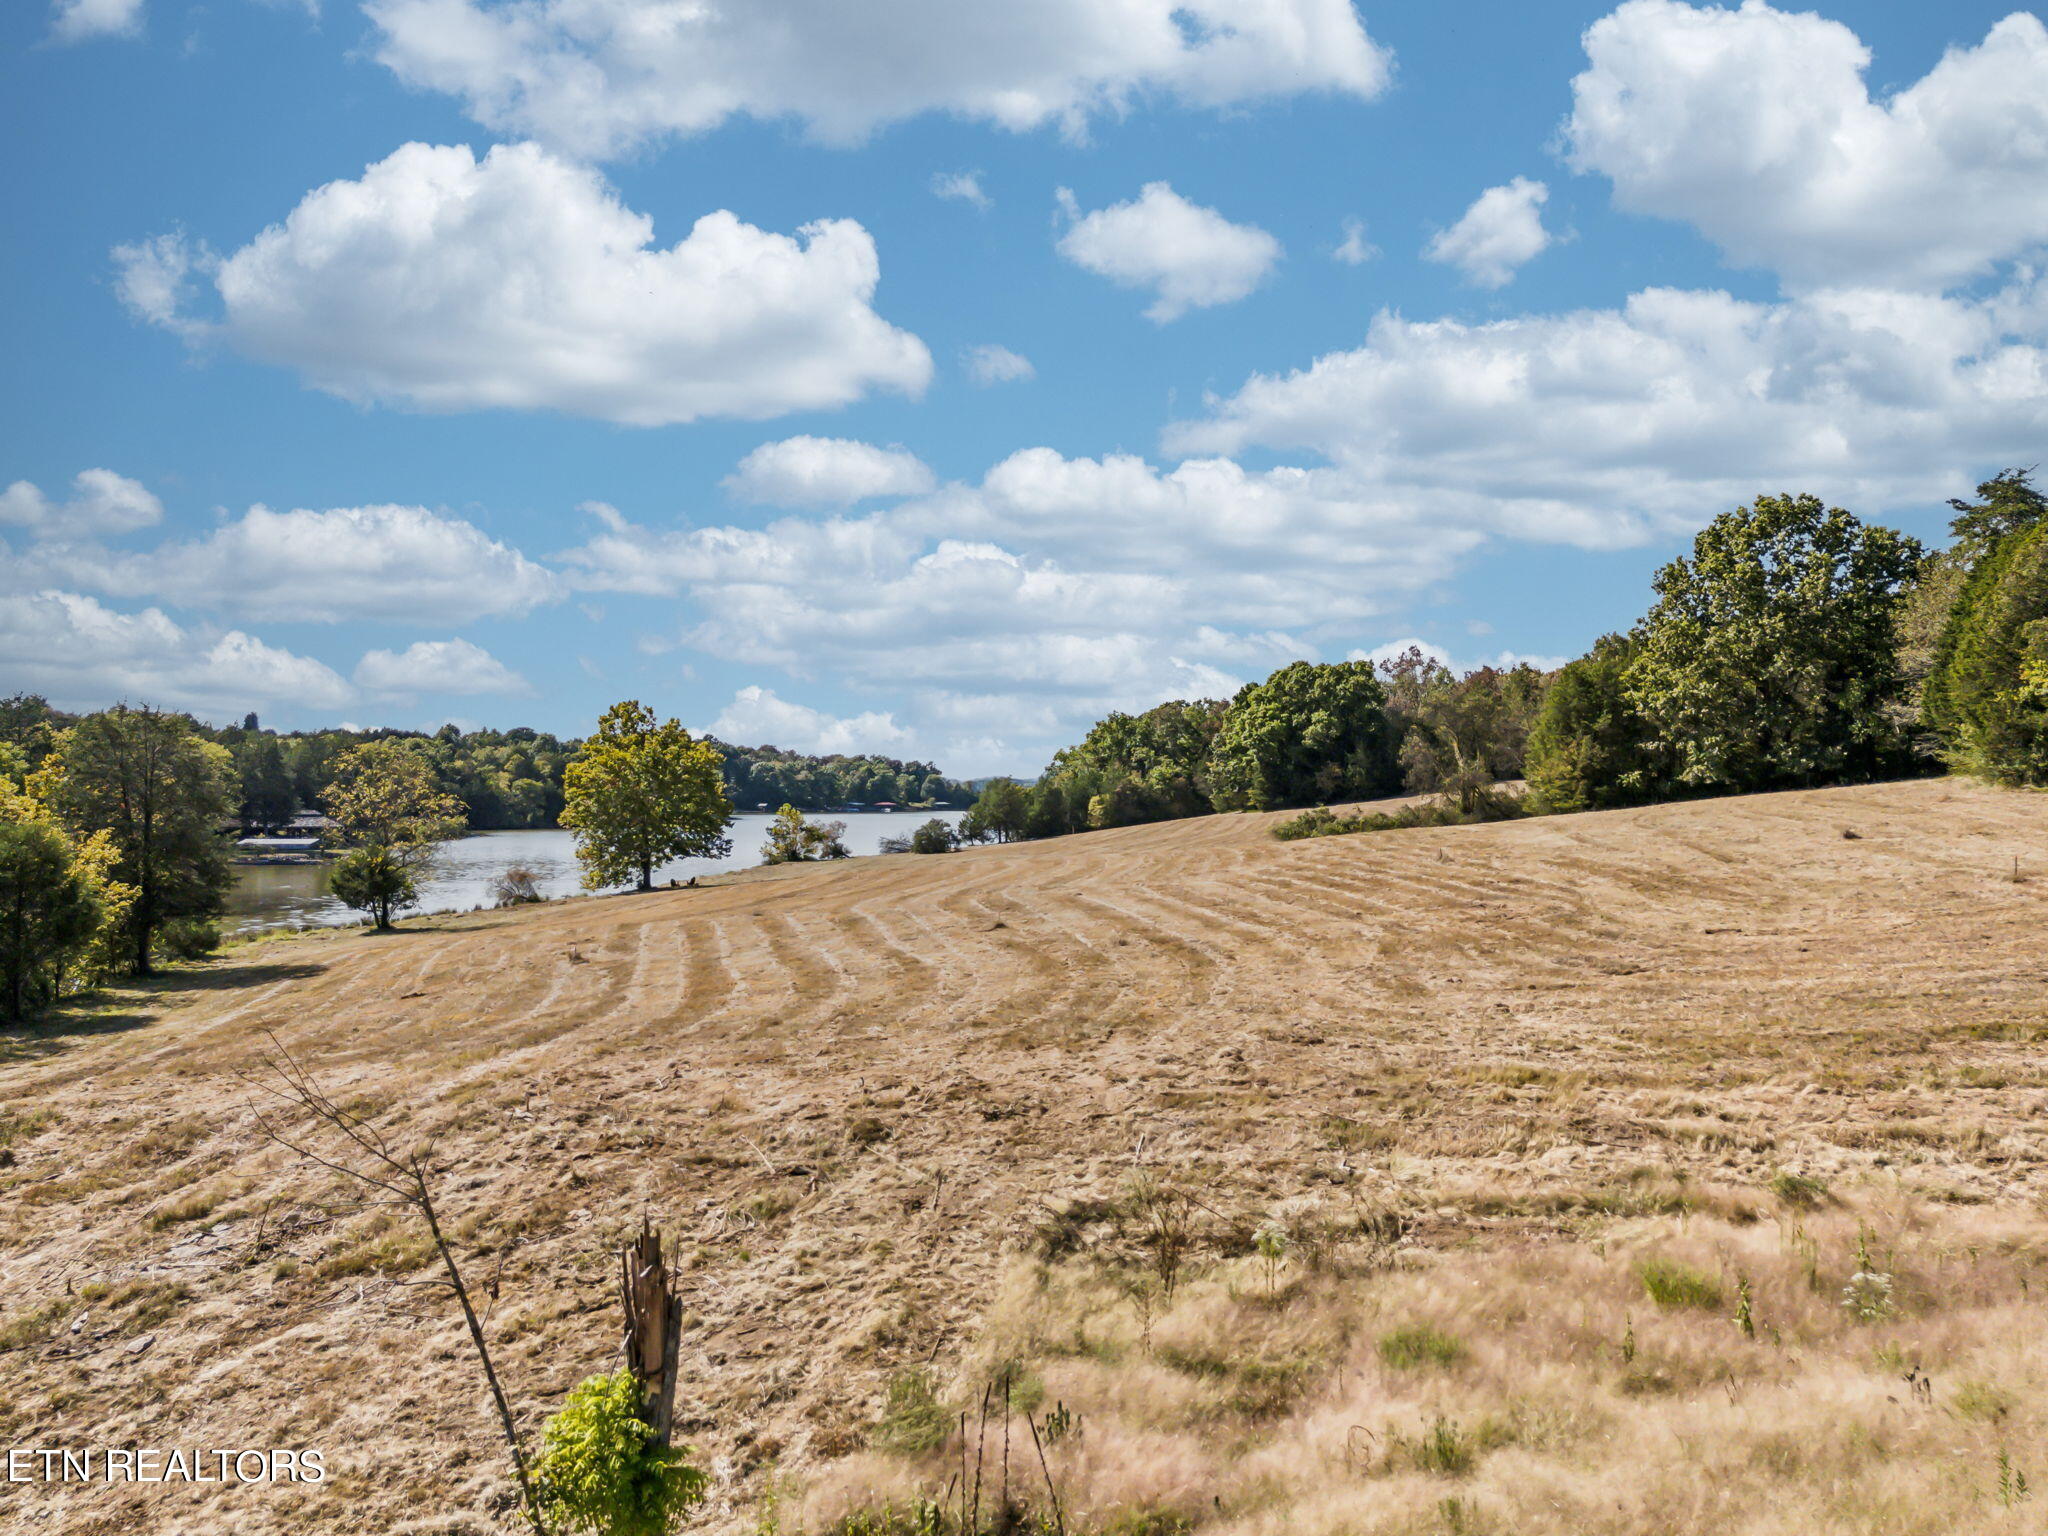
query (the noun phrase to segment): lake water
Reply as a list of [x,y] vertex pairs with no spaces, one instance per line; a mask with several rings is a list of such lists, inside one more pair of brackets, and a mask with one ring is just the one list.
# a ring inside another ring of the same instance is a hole
[[[550,898],[582,894],[571,832],[559,830],[481,832],[441,845],[430,872],[419,882],[421,902],[412,913],[463,911],[493,904],[492,885],[506,869],[522,865],[536,873],[541,892]],[[341,904],[328,891],[329,866],[324,864],[237,865],[222,927],[225,932],[244,932],[289,925],[336,926],[358,921],[362,914]],[[656,882],[760,865],[769,816],[752,813],[741,816],[729,831],[735,850],[727,859],[682,859],[659,867]],[[907,836],[934,813],[957,825],[961,812],[815,814],[811,819],[846,823],[845,844],[857,855],[875,855],[884,836]]]

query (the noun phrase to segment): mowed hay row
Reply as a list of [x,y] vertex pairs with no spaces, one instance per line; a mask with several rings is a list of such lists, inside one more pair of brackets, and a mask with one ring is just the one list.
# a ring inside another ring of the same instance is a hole
[[[314,1487],[0,1487],[0,1518],[36,1530],[513,1530],[510,1473],[457,1316],[431,1286],[420,1234],[262,1136],[249,1080],[274,1039],[397,1143],[433,1142],[442,1201],[527,1431],[617,1348],[612,1253],[645,1213],[681,1241],[689,1312],[680,1413],[714,1480],[705,1527],[809,1529],[926,1492],[962,1449],[895,1433],[907,1399],[950,1417],[1010,1361],[1084,1425],[1049,1458],[1085,1521],[1176,1520],[1206,1530],[2021,1530],[1996,1481],[2040,1439],[2041,1244],[2048,1100],[2048,800],[1938,780],[1280,844],[1263,816],[1228,816],[955,854],[756,871],[713,884],[258,943],[0,1043],[0,1438],[14,1445],[318,1446],[333,1475]],[[1860,1321],[1839,1300],[1864,1233],[1895,1262],[1896,1312]],[[1146,1240],[1147,1201],[1186,1196],[1199,1212],[1169,1298]],[[1644,1293],[1637,1260],[1660,1254],[1707,1277],[1717,1305],[1667,1309]],[[1418,1360],[1389,1365],[1378,1341],[1405,1327]],[[1746,1280],[1758,1334],[1733,1321]]]

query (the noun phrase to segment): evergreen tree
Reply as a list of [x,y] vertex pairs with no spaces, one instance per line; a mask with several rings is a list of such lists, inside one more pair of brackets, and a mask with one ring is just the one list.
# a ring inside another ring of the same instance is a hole
[[275,735],[258,734],[247,737],[232,748],[241,790],[239,816],[244,826],[275,827],[288,823],[300,805],[283,753]]
[[1525,770],[1531,789],[1549,811],[1571,812],[1643,802],[1657,798],[1668,790],[1668,764],[1650,744],[1651,727],[1631,702],[1625,680],[1639,643],[1619,635],[1602,636],[1588,655],[1566,665],[1549,686],[1528,738]]
[[1942,637],[1924,698],[1925,717],[1951,766],[2003,784],[2048,784],[2048,520],[2004,532],[1971,571]]

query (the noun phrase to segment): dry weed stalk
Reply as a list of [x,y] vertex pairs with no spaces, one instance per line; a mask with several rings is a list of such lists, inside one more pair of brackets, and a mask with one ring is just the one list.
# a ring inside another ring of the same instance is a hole
[[383,1192],[389,1199],[371,1204],[395,1204],[414,1210],[422,1218],[460,1308],[511,1453],[521,1491],[523,1507],[536,1536],[548,1536],[536,1503],[527,1457],[476,1312],[452,1250],[441,1227],[429,1182],[431,1143],[400,1156],[373,1125],[339,1105],[316,1085],[308,1071],[270,1030],[264,1030],[274,1052],[261,1059],[277,1080],[273,1083],[258,1073],[237,1073],[242,1083],[302,1111],[346,1145],[335,1158],[319,1152],[252,1105],[255,1122],[265,1136],[298,1156],[354,1182]]

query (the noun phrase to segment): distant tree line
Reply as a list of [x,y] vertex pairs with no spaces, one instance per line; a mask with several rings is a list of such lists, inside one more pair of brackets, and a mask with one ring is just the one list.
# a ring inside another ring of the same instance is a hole
[[[1953,501],[1952,546],[1929,554],[1915,539],[1804,495],[1766,496],[1715,519],[1653,579],[1654,606],[1628,634],[1603,636],[1586,655],[1551,673],[1525,665],[1455,673],[1416,649],[1387,662],[1293,663],[1225,700],[1170,701],[1138,715],[1113,713],[1055,757],[1036,783],[992,780],[961,822],[957,842],[1014,841],[1223,811],[1312,808],[1280,831],[1287,836],[1622,806],[1690,796],[1840,784],[1951,768],[2003,784],[2048,786],[2048,501],[2017,468],[1980,484],[1975,502]],[[1435,795],[1429,805],[1339,817],[1327,807],[1402,793]],[[1525,778],[1526,794],[1501,788]]]
[[723,771],[730,796],[743,809],[777,808],[788,804],[800,810],[834,809],[852,804],[873,805],[965,807],[975,797],[967,785],[944,777],[933,764],[871,755],[805,755],[770,746],[740,747],[706,737],[723,756]]
[[992,780],[961,821],[961,842],[1010,841],[1236,810],[1266,810],[1381,798],[1402,792],[1443,792],[1470,805],[1481,786],[1521,776],[1527,738],[1543,696],[1546,675],[1532,666],[1484,667],[1459,675],[1416,648],[1386,662],[1292,663],[1225,700],[1170,701],[1138,715],[1114,713],[1093,727],[1078,745],[1059,751],[1037,783]]
[[[231,817],[247,828],[280,828],[301,812],[320,812],[342,755],[369,742],[402,741],[428,764],[440,791],[459,800],[467,826],[480,831],[557,827],[565,804],[564,771],[583,743],[525,727],[464,731],[451,724],[432,734],[394,730],[285,732],[267,731],[251,713],[239,725],[216,729],[192,720],[194,734],[229,750],[236,791]],[[807,755],[770,746],[744,747],[702,737],[718,754],[726,792],[735,805],[749,809],[790,804],[804,810],[836,808],[851,803],[962,807],[974,798],[969,787],[945,777],[930,763],[875,756]],[[78,722],[33,694],[0,701],[0,738],[17,742],[35,763],[57,732]]]

